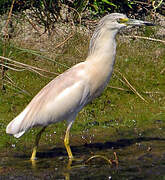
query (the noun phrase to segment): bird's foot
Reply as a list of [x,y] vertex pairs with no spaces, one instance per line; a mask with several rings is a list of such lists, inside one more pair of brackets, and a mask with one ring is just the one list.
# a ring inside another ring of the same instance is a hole
[[36,146],[35,148],[34,146],[33,150],[30,160],[33,161],[34,161],[38,158],[36,156],[37,150]]

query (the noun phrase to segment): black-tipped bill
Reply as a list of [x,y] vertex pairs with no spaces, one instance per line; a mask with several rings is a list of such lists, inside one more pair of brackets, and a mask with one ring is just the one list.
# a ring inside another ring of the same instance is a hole
[[151,23],[151,22],[139,20],[133,19],[127,19],[129,20],[125,23],[129,26],[129,25],[132,26],[140,26],[144,25],[149,26],[155,26],[155,24]]

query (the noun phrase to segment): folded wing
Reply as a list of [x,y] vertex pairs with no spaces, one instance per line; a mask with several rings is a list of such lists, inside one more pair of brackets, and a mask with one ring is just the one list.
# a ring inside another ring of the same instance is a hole
[[64,120],[68,120],[72,116],[77,114],[83,107],[87,103],[90,92],[85,71],[85,63],[80,63],[62,74],[53,80],[49,83],[38,93],[21,113],[13,120],[7,125],[6,131],[8,134],[12,134],[17,138],[21,136],[30,128],[37,126],[46,126],[53,123]]

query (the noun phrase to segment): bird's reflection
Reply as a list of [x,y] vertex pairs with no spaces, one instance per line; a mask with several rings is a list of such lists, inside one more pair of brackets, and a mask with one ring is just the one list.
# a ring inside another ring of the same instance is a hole
[[[69,159],[65,165],[64,163],[64,167],[62,171],[62,174],[65,178],[65,180],[70,180],[70,175],[73,170],[82,168],[87,167],[89,167],[91,163],[94,159],[100,159],[101,161],[105,161],[102,163],[108,163],[110,167],[111,166],[114,164],[117,166],[118,166],[118,158],[115,152],[114,153],[114,158],[113,160],[108,158],[107,156],[99,155],[94,155],[90,157],[85,159],[81,158],[77,158]],[[39,161],[37,159],[35,160],[31,160],[32,168],[32,169],[37,170],[39,168],[38,163],[39,165]]]

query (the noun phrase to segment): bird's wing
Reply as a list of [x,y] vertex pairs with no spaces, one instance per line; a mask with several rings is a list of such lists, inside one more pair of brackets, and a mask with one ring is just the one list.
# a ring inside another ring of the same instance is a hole
[[89,86],[87,81],[86,83],[85,63],[81,63],[75,66],[62,74],[53,80],[44,87],[32,100],[24,110],[24,111],[17,116],[8,126],[6,132],[10,134],[17,134],[21,132],[26,131],[30,128],[34,126],[40,125],[45,126],[49,124],[57,122],[66,119],[66,120],[74,113],[78,113],[85,104],[87,103],[89,94]]

